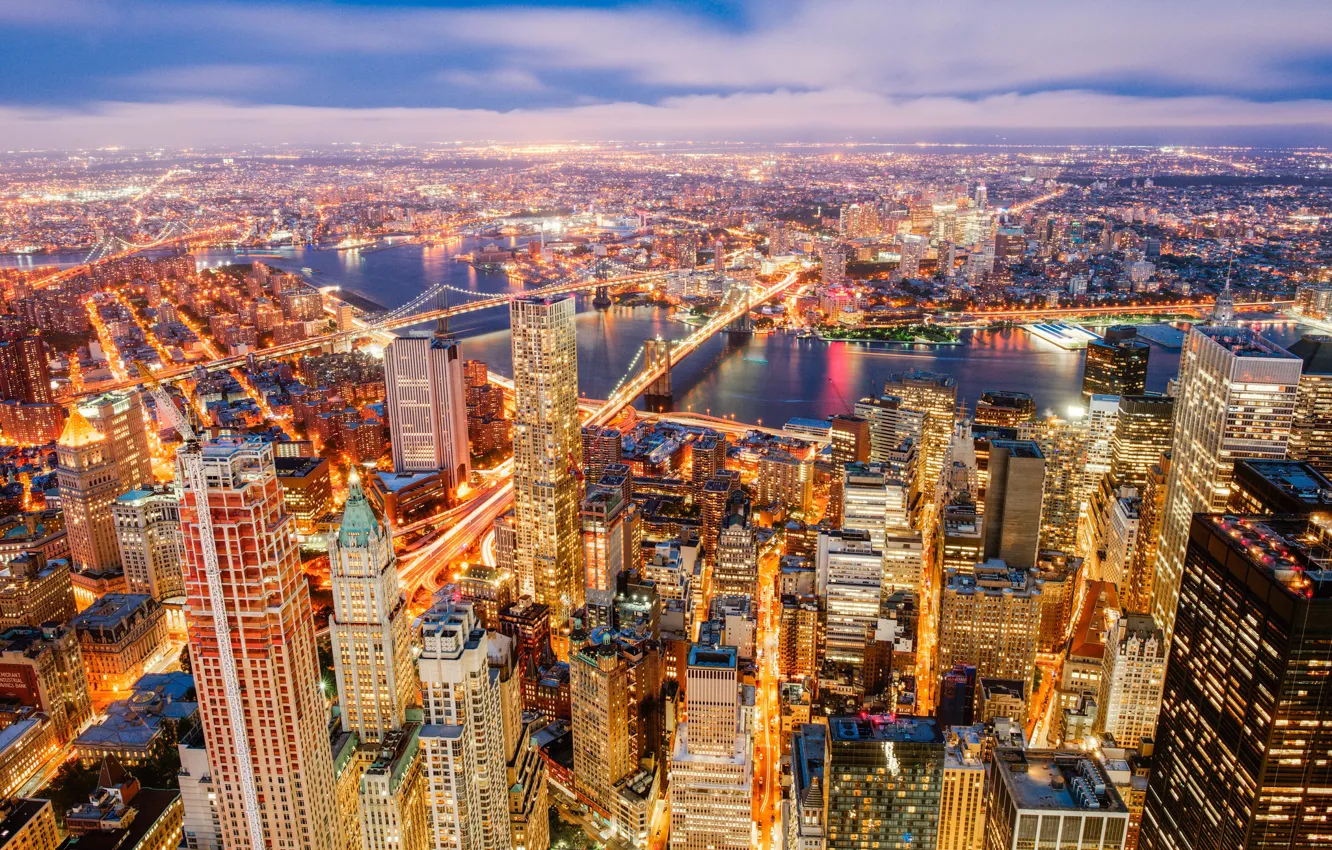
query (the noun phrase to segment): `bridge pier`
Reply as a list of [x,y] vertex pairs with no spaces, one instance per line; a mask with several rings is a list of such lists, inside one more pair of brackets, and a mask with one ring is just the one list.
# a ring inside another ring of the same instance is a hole
[[673,393],[670,369],[670,359],[671,341],[658,338],[645,341],[646,358],[645,369],[650,372],[664,365],[665,370],[662,375],[651,382],[644,393],[644,400],[647,411],[660,413],[673,411]]
[[596,286],[594,297],[592,302],[594,309],[607,309],[611,307],[613,303],[608,286]]

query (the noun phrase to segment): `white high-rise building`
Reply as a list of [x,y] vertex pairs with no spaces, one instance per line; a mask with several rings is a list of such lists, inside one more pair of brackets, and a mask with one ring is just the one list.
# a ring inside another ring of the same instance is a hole
[[1235,461],[1244,458],[1284,459],[1291,429],[1303,361],[1252,331],[1224,326],[1208,327],[1195,326],[1186,337],[1180,362],[1171,459],[1158,553],[1151,614],[1163,631],[1167,646],[1172,636],[1192,515],[1225,511]]
[[353,466],[349,483],[350,489],[339,529],[330,539],[329,558],[334,611],[329,623],[343,730],[355,732],[363,743],[376,744],[388,733],[402,728],[407,705],[416,701],[405,597],[401,594],[391,538],[373,512]]
[[1154,735],[1161,706],[1167,657],[1167,650],[1162,631],[1149,614],[1126,613],[1112,624],[1105,640],[1096,726],[1097,731],[1111,733],[1120,746],[1136,747],[1142,737]]
[[450,494],[469,481],[470,467],[463,360],[459,342],[449,334],[442,319],[439,327],[431,337],[401,337],[390,343],[385,353],[386,405],[389,419],[393,465],[397,473],[441,472]]
[[128,593],[151,595],[159,601],[184,595],[184,578],[181,565],[183,540],[179,512],[179,497],[173,487],[162,487],[149,490],[133,490],[118,497],[112,505],[112,516]]
[[581,467],[581,427],[578,406],[578,382],[574,296],[516,298],[510,305],[515,398],[514,437],[514,524],[516,535],[514,558],[521,592],[550,607],[552,623],[561,624],[584,603],[580,512],[580,488],[573,471]]
[[741,850],[750,847],[753,783],[749,739],[740,720],[736,648],[728,646],[714,647],[695,645],[690,648],[687,665],[687,721],[678,725],[670,767],[671,850]]
[[477,621],[470,603],[443,602],[422,617],[418,663],[424,719],[419,741],[425,757],[426,803],[429,819],[430,847],[439,850],[510,850],[507,773],[500,680],[488,663],[488,634]]
[[824,632],[825,656],[828,661],[857,665],[862,664],[868,635],[878,622],[883,591],[883,553],[874,547],[868,532],[856,529],[844,529],[819,533],[816,560],[816,593],[824,603],[826,622]]
[[[1119,402],[1120,397],[1116,395],[1095,394],[1090,397],[1087,410],[1087,429],[1086,460],[1084,475],[1088,490],[1094,489],[1104,475],[1110,471],[1112,456],[1112,443],[1118,418]],[[1090,494],[1083,494],[1085,499]]]

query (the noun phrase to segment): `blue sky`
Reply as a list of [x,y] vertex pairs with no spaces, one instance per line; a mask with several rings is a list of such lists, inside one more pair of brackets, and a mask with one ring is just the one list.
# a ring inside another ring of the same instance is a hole
[[53,146],[234,144],[239,142],[652,140],[1057,139],[1165,142],[1282,140],[1332,143],[1332,4],[1325,0],[1121,2],[921,0],[723,0],[689,3],[532,0],[525,3],[296,0],[0,0],[0,149]]

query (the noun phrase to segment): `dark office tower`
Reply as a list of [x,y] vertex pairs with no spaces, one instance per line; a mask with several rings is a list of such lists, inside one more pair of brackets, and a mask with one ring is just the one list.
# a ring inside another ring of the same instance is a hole
[[934,719],[901,715],[861,715],[829,717],[827,850],[860,850],[911,846],[930,848],[936,846],[946,747],[942,733]]
[[1332,526],[1325,517],[1272,518],[1195,513],[1190,528],[1139,846],[1143,850],[1222,850],[1314,847],[1323,843],[1314,837],[1328,832],[1332,782],[1332,688],[1328,681],[1327,659],[1332,658],[1332,582],[1327,568],[1332,555]]
[[870,459],[870,432],[868,419],[860,416],[843,414],[830,417],[830,433],[832,460],[834,464],[866,462]]
[[593,482],[599,480],[607,465],[620,463],[622,459],[622,445],[620,432],[613,428],[582,427],[581,439],[585,481]]
[[1045,472],[1045,459],[1036,443],[1029,441],[998,440],[991,442],[990,479],[986,494],[984,511],[985,557],[1003,559],[1010,567],[1032,568],[1036,560],[1040,534]]
[[969,726],[973,723],[977,677],[977,670],[973,665],[958,664],[943,675],[936,715],[939,725],[945,728],[951,726]]
[[1089,343],[1086,352],[1082,389],[1083,398],[1088,399],[1097,394],[1118,395],[1137,395],[1145,392],[1146,378],[1150,347],[1148,343],[1136,338],[1136,329],[1132,326],[1115,326],[1107,329],[1103,339]]
[[1011,428],[1019,428],[1034,422],[1036,413],[1035,403],[1032,396],[1023,392],[996,390],[988,390],[983,392],[975,408],[974,424],[978,426],[991,426]]
[[1307,515],[1311,513],[1332,511],[1332,482],[1310,464],[1300,461],[1284,460],[1245,459],[1236,462],[1226,511],[1237,514],[1286,515]]
[[1129,485],[1141,489],[1146,483],[1149,469],[1159,458],[1162,453],[1170,450],[1173,433],[1174,398],[1161,395],[1121,395],[1111,440],[1111,478],[1116,485]]
[[1307,461],[1325,474],[1332,472],[1332,336],[1320,335],[1305,335],[1288,350],[1303,361],[1297,394],[1297,401],[1287,455],[1293,459]]
[[44,343],[38,336],[26,336],[19,338],[0,342],[0,398],[30,404],[50,404],[53,400],[47,357]]

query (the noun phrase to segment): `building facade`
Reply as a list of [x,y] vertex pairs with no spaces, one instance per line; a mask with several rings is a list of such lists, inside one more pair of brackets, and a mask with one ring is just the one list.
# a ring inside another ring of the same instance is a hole
[[514,436],[514,468],[515,560],[521,593],[549,606],[553,623],[562,624],[583,604],[579,511],[580,489],[573,472],[581,466],[581,430],[578,406],[578,380],[574,296],[569,295],[546,298],[517,298],[510,303],[515,401]]
[[[219,818],[225,847],[251,847],[251,815],[241,793],[243,770],[252,775],[258,798],[258,828],[272,845],[332,850],[337,846],[333,766],[319,681],[312,605],[274,467],[271,444],[254,439],[220,438],[203,444],[200,449],[208,485],[206,495],[185,486],[181,507],[184,542],[189,645],[213,780],[219,789]],[[234,712],[222,663],[218,618],[226,624],[239,690]],[[205,568],[204,547],[215,548],[222,582],[222,598],[213,598]],[[205,539],[197,516],[205,497],[212,516],[213,539]],[[233,732],[249,738],[249,764],[241,764]]]

